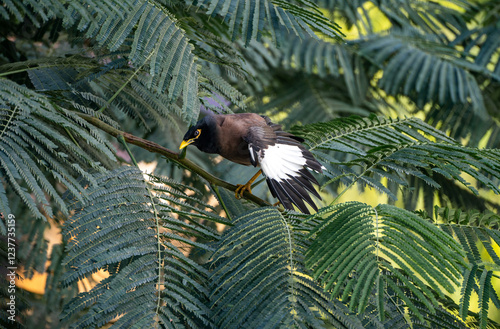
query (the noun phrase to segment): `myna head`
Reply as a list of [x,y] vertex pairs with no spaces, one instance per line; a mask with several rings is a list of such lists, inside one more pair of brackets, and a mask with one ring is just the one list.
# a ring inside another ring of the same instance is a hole
[[213,116],[206,116],[189,129],[184,136],[179,149],[183,149],[189,145],[195,145],[200,150],[207,153],[218,153],[219,148],[218,145],[219,140],[218,135],[218,126]]

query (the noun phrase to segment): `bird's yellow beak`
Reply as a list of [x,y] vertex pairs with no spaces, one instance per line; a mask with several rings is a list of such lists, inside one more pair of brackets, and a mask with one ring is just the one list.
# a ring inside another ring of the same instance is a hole
[[183,140],[180,145],[179,149],[182,149],[194,142],[195,139],[191,139],[189,140]]

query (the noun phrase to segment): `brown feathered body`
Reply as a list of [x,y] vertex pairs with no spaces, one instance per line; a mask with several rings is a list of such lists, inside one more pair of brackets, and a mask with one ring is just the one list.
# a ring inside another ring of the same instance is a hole
[[207,116],[199,121],[196,125],[190,128],[184,137],[184,141],[188,141],[204,152],[218,154],[233,162],[244,165],[260,166],[273,196],[278,198],[287,209],[293,209],[293,203],[304,213],[309,213],[304,201],[317,210],[316,206],[309,195],[310,193],[321,199],[312,184],[317,184],[316,179],[307,169],[322,172],[322,166],[302,144],[302,139],[282,130],[281,125],[275,124],[267,117],[252,113],[243,113],[239,114],[217,115]]

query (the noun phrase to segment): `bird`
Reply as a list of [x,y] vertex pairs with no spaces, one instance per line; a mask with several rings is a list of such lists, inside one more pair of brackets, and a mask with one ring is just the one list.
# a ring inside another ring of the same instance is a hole
[[253,113],[239,113],[235,114],[210,114],[204,117],[187,131],[178,149],[182,149],[190,145],[194,145],[202,152],[221,155],[223,158],[242,165],[260,167],[259,171],[245,184],[238,184],[235,193],[236,198],[240,199],[245,191],[251,192],[251,184],[263,173],[269,188],[273,197],[277,198],[286,209],[294,210],[293,205],[306,214],[310,213],[305,203],[309,204],[315,211],[319,210],[309,194],[311,194],[321,200],[320,196],[312,184],[319,185],[317,181],[309,170],[321,173],[324,168],[303,145],[304,139],[282,130],[282,126],[274,123],[266,116]]

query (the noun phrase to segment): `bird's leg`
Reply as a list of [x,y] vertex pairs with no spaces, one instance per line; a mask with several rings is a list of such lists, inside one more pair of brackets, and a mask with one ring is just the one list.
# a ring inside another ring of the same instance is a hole
[[261,175],[262,171],[263,170],[259,170],[245,185],[237,184],[237,188],[235,191],[235,197],[238,199],[242,198],[244,192],[247,191],[250,193],[251,193],[251,186],[254,181]]

